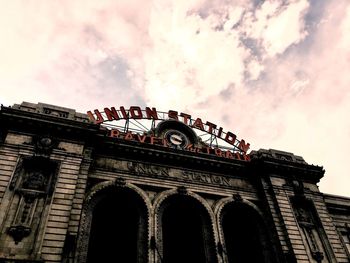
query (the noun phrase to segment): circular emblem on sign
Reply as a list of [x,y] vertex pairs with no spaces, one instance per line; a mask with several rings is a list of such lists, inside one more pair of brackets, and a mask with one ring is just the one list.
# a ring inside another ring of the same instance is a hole
[[189,140],[185,134],[180,131],[172,129],[169,130],[168,130],[164,133],[164,137],[168,143],[169,144],[175,148],[182,148],[186,147],[189,143]]

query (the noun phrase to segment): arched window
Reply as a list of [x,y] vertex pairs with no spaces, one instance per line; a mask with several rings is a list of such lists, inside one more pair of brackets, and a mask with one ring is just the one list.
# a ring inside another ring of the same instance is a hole
[[126,188],[120,189],[112,189],[99,200],[94,207],[92,213],[92,217],[87,258],[87,263],[114,262],[125,262],[132,263],[147,262],[147,209],[141,198],[131,190]]
[[240,202],[234,202],[226,205],[222,211],[221,221],[225,242],[225,251],[229,263],[268,263],[276,261],[271,256],[271,246],[269,243],[265,226],[260,215],[250,206]]
[[164,201],[162,212],[160,214],[160,218],[162,230],[162,238],[163,244],[162,248],[163,252],[163,263],[209,263],[216,262],[214,242],[209,214],[203,206],[198,201],[191,197],[180,195],[175,195],[168,198]]

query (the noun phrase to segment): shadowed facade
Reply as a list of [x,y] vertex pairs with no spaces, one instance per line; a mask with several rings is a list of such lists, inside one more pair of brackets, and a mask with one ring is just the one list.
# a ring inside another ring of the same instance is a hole
[[[321,193],[316,185],[325,173],[322,167],[307,164],[303,158],[287,152],[272,150],[251,151],[248,159],[226,158],[192,149],[200,149],[204,144],[187,125],[171,120],[165,120],[156,128],[157,144],[144,143],[145,135],[125,135],[113,138],[102,125],[91,122],[87,116],[74,110],[46,104],[23,103],[12,107],[1,107],[0,115],[0,262],[38,262],[93,263],[97,262],[208,263],[222,262],[229,263],[330,262],[350,262],[350,198]],[[164,145],[162,138],[168,139],[170,144]],[[135,136],[135,140],[128,140],[128,136]],[[186,149],[184,145],[195,145]]]

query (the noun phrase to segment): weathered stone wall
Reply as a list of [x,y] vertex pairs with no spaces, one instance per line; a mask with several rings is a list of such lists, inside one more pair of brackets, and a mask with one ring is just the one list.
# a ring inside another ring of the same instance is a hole
[[89,132],[80,127],[87,122],[84,116],[71,110],[55,106],[50,110],[50,105],[40,104],[39,113],[49,115],[50,119],[41,120],[34,103],[17,106],[15,110],[22,110],[34,115],[18,122],[19,115],[8,117],[13,113],[8,109],[6,120],[7,125],[0,128],[0,262],[83,262],[79,259],[85,258],[89,232],[85,233],[91,220],[91,212],[87,208],[95,195],[107,188],[125,187],[139,195],[147,208],[147,257],[149,262],[160,262],[159,253],[163,254],[160,216],[162,205],[172,195],[184,195],[196,201],[209,215],[215,248],[215,256],[218,262],[228,262],[222,225],[222,211],[228,204],[241,203],[255,211],[262,219],[268,231],[271,242],[271,252],[278,262],[350,262],[350,198],[320,194],[316,184],[323,175],[322,168],[308,165],[301,157],[280,151],[262,150],[253,153],[251,162],[222,160],[162,149],[142,148],[137,145],[106,142],[99,132],[98,126],[86,126]]
[[[83,145],[77,143],[59,142],[58,147],[42,160],[57,163],[57,170],[50,181],[52,189],[49,193],[39,196],[35,199],[36,205],[33,209],[33,214],[28,215],[31,219],[29,224],[24,225],[30,229],[30,235],[24,235],[17,243],[8,233],[10,226],[16,225],[20,222],[14,222],[19,213],[22,213],[20,206],[21,195],[22,190],[15,187],[11,190],[11,183],[15,184],[14,180],[23,180],[24,172],[18,172],[20,164],[24,159],[29,161],[37,159],[35,148],[32,144],[32,137],[15,133],[8,133],[4,144],[0,145],[0,179],[1,183],[0,196],[1,200],[0,207],[1,236],[0,237],[0,258],[24,260],[43,260],[46,262],[61,262],[64,244],[68,233],[76,234],[84,191],[81,191],[78,178],[81,173],[86,175],[86,170],[81,172],[80,170],[83,158]],[[38,192],[35,188],[32,192]],[[77,196],[80,190],[80,198]]]
[[[329,228],[336,232],[340,238],[341,243],[337,243],[335,248],[337,252],[345,250],[346,251],[346,255],[349,260],[350,256],[350,202],[349,198],[340,196],[336,196],[327,194],[323,195],[321,203],[323,207],[325,204],[324,212],[326,209],[328,217],[330,217],[327,221]],[[345,258],[345,257],[342,253],[342,257]]]

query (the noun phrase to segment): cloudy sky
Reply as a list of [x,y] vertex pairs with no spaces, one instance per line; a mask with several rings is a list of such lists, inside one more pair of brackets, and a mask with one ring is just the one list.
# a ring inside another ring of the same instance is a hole
[[334,194],[350,196],[350,18],[350,2],[346,0],[274,0],[270,1],[248,0],[102,0],[48,1],[44,0],[8,1],[2,0],[0,14],[0,102],[6,106],[24,101],[49,103],[77,109],[81,112],[113,106],[148,105],[164,111],[171,109],[189,113],[194,116],[209,120],[235,133],[250,143],[253,150],[273,148],[291,152],[303,156],[308,163],[325,166],[326,175],[320,184],[320,191]]

